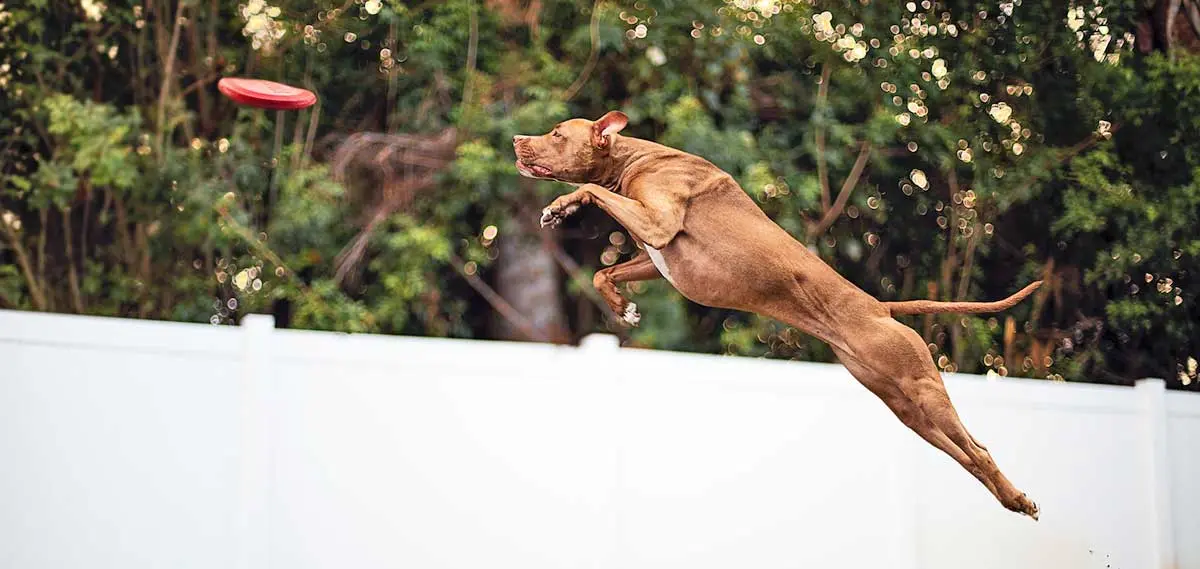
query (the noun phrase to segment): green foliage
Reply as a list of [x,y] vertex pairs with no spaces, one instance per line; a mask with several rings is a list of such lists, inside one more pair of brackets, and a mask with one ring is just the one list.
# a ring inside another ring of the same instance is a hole
[[1200,241],[1193,230],[1200,221],[1200,186],[1196,183],[1200,150],[1196,143],[1200,118],[1190,115],[1191,97],[1200,86],[1200,56],[1181,54],[1173,60],[1156,55],[1143,60],[1145,77],[1129,76],[1128,83],[1117,86],[1122,96],[1114,113],[1131,118],[1121,137],[1071,161],[1063,180],[1061,216],[1051,225],[1055,236],[1071,245],[1058,254],[1084,267],[1083,284],[1104,293],[1107,301],[1102,311],[1113,334],[1096,348],[1095,358],[1114,373],[1190,378],[1178,375],[1184,361],[1195,353],[1198,332],[1195,293],[1189,288],[1199,267]]
[[[231,323],[247,312],[273,312],[284,326],[358,332],[488,337],[492,312],[460,275],[491,280],[500,247],[529,208],[567,190],[561,184],[519,181],[512,166],[511,135],[539,133],[562,119],[622,109],[632,120],[626,132],[700,154],[731,173],[771,217],[867,292],[881,298],[989,299],[1005,296],[1034,278],[1046,278],[1045,294],[995,317],[909,319],[931,345],[942,369],[1116,382],[1155,374],[1195,389],[1200,382],[1178,371],[1200,351],[1195,281],[1200,244],[1192,229],[1200,223],[1200,57],[1186,53],[1140,56],[1127,43],[1142,6],[1132,0],[1110,0],[1078,22],[1055,0],[1006,3],[946,0],[925,8],[903,2],[608,2],[598,16],[593,47],[591,4],[559,0],[532,4],[538,29],[529,28],[525,2],[350,3],[342,12],[305,0],[277,0],[253,14],[223,3],[215,13],[192,1],[112,6],[96,17],[71,0],[34,0],[0,9],[0,229],[0,306],[217,323]],[[335,281],[335,260],[356,237],[370,205],[359,190],[333,179],[329,149],[351,132],[432,133],[453,125],[459,137],[454,159],[430,187],[382,219],[365,242],[365,261],[345,284]],[[690,304],[662,281],[628,287],[645,318],[629,339],[644,347],[830,361],[828,347],[768,319]],[[555,243],[584,268],[563,287],[571,300],[588,306],[591,272],[636,253],[627,235],[607,217],[589,210],[570,222]],[[251,75],[309,86],[320,94],[320,110],[276,114],[237,108],[218,96],[213,81],[222,75]],[[573,334],[609,327],[588,307]],[[178,51],[166,53],[182,13]],[[1091,42],[1107,33],[1110,41],[1098,52]],[[844,208],[833,206],[849,177]],[[866,164],[857,180],[850,174],[861,157]]]
[[97,186],[108,186],[118,190],[125,190],[132,187],[138,173],[133,157],[133,148],[128,144],[130,136],[141,124],[135,109],[129,116],[118,114],[111,106],[88,101],[81,103],[70,96],[58,94],[51,97],[44,102],[48,117],[48,132],[61,138],[55,146],[55,150],[61,155],[56,158],[69,163],[75,175],[88,178],[90,183]]

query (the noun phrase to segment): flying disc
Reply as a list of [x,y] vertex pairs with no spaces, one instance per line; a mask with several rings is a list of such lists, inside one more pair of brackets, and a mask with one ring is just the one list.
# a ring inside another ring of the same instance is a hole
[[266,80],[227,77],[219,80],[218,85],[219,91],[237,104],[259,108],[275,110],[293,110],[302,109],[313,105],[316,101],[316,96],[312,91]]

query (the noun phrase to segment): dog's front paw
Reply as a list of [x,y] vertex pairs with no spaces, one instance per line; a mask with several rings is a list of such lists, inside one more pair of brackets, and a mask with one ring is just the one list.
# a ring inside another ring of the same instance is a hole
[[621,316],[621,321],[627,325],[632,327],[636,327],[640,321],[641,316],[638,311],[636,303],[629,302],[626,307]]
[[571,203],[564,205],[560,205],[557,200],[549,206],[543,209],[540,221],[541,227],[554,227],[559,225],[568,217],[577,211],[579,207],[579,203]]
[[547,207],[542,210],[542,214],[540,220],[540,226],[544,228],[550,226],[557,226],[562,222],[562,218],[553,211],[551,207]]

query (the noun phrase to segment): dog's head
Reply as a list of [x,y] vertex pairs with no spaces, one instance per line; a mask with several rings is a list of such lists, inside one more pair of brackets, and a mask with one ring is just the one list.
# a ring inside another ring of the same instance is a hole
[[549,133],[539,136],[516,135],[513,140],[518,173],[526,177],[548,179],[574,183],[595,182],[605,169],[610,158],[614,135],[628,125],[627,115],[618,111],[612,111],[595,121],[580,119],[571,119],[558,124]]

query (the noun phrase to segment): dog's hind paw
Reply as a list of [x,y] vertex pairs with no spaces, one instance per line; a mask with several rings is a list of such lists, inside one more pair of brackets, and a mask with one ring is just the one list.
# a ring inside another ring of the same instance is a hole
[[1025,494],[1022,493],[1012,498],[1010,501],[1004,503],[1004,506],[1011,511],[1025,515],[1031,518],[1035,521],[1039,519],[1040,513],[1040,507]]
[[1040,508],[1036,503],[1029,499],[1028,506],[1024,513],[1035,521],[1039,520],[1040,512]]
[[622,321],[629,326],[636,327],[640,321],[641,317],[637,310],[637,305],[631,301],[626,307],[621,317]]

